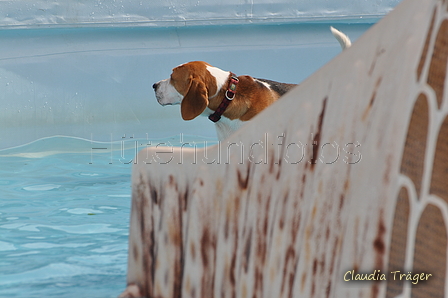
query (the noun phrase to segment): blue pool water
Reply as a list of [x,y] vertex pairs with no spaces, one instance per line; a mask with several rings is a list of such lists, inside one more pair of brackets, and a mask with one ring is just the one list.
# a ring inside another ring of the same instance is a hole
[[131,189],[131,171],[135,151],[147,146],[155,146],[159,144],[176,146],[180,141],[192,143],[196,141],[199,147],[214,141],[210,139],[183,136],[154,140],[129,138],[125,141],[98,143],[76,138],[59,137],[47,138],[16,148],[0,151],[0,297],[116,297],[126,286],[127,252]]

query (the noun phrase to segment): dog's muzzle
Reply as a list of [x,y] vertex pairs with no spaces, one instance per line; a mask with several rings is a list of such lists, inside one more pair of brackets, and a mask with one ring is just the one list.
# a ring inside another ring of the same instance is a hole
[[181,101],[183,97],[170,83],[169,79],[168,79],[157,82],[152,85],[153,89],[154,89],[156,98],[159,104],[163,106],[168,105],[173,105],[180,104]]
[[157,82],[152,85],[153,90],[154,88],[155,95],[157,100],[160,105],[164,106],[165,104],[161,102],[161,95],[157,92],[160,85],[160,82]]

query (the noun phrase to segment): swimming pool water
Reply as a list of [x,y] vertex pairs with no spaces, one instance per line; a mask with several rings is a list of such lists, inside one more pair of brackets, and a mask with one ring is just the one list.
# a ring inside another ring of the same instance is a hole
[[108,143],[96,143],[82,139],[62,137],[47,138],[16,148],[0,151],[0,297],[116,297],[125,289],[126,281],[128,233],[131,198],[131,171],[135,152],[146,146],[154,146],[158,144],[175,146],[181,142],[197,142],[198,146],[214,140],[197,137],[176,137],[158,140],[128,139],[124,141]]

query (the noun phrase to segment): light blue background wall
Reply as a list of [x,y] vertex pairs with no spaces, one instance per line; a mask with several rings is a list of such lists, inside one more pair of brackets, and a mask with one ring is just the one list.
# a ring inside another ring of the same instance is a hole
[[[0,149],[20,145],[42,138],[57,135],[71,136],[98,141],[120,140],[124,135],[139,138],[156,138],[184,134],[215,137],[214,127],[205,117],[186,122],[181,120],[178,106],[162,107],[156,102],[152,88],[154,82],[168,77],[173,67],[190,60],[203,60],[225,70],[290,83],[299,83],[339,53],[339,45],[329,31],[330,24],[342,30],[355,40],[377,20],[366,21],[366,16],[380,16],[392,8],[398,1],[323,1],[257,2],[231,1],[224,5],[208,1],[178,1],[152,3],[141,1],[82,1],[62,3],[42,1],[32,4],[27,1],[0,1],[1,15],[0,50]],[[320,22],[308,22],[312,17]],[[256,24],[248,23],[256,19]],[[205,22],[215,23],[206,26]]]

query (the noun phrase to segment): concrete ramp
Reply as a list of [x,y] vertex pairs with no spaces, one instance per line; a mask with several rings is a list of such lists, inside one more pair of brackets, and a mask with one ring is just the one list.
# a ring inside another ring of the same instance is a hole
[[177,148],[153,146],[140,152],[133,171],[132,204],[129,245],[128,286],[122,297],[328,297],[447,297],[446,271],[448,206],[448,97],[447,93],[448,25],[447,1],[405,0],[350,47],[228,139],[215,146],[202,148],[201,144],[187,143]]

